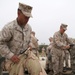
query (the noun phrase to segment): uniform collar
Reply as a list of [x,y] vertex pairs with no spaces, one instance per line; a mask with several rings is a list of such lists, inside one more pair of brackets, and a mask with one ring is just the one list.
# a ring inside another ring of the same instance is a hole
[[25,25],[23,29],[18,25],[17,20],[16,18],[15,23],[15,27],[14,25],[15,29],[17,29],[19,31],[24,32],[22,31],[27,31],[28,29],[28,24]]
[[64,36],[65,33],[61,34],[59,30],[59,35],[62,36]]

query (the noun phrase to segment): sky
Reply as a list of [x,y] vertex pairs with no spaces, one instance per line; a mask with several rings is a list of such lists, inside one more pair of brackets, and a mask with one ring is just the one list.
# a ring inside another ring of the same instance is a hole
[[0,0],[0,30],[8,23],[16,19],[17,17],[17,11],[19,4],[19,2],[27,4],[33,7],[32,13],[33,17],[32,19],[31,17],[28,23],[31,25],[33,32],[34,30],[36,34],[36,38],[37,37],[39,41],[38,43],[41,44],[49,44],[49,37],[52,37],[56,31],[58,31],[61,24],[62,23],[66,24],[68,25],[66,33],[67,33],[68,37],[75,38],[75,30],[74,32],[75,28],[75,0]]

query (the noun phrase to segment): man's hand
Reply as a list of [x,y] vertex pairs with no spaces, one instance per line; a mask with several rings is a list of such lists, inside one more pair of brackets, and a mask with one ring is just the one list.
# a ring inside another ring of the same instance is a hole
[[66,49],[70,49],[70,45],[66,45],[65,47]]
[[66,46],[61,47],[64,49],[70,49],[70,45],[66,45]]
[[17,55],[15,55],[11,57],[11,61],[15,63],[18,63],[20,59],[19,59]]

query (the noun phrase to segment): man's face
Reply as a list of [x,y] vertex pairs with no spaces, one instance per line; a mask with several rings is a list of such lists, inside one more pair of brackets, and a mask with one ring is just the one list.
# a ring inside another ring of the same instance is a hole
[[60,27],[60,31],[62,35],[66,30],[63,29],[63,27]]
[[28,21],[30,17],[25,16],[19,9],[18,11],[18,19],[21,24],[26,24]]

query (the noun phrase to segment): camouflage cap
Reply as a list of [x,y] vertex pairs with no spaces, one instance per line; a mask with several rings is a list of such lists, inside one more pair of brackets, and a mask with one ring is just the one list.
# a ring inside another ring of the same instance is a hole
[[61,24],[61,27],[65,30],[67,30],[67,26],[69,26],[65,24]]
[[21,3],[19,3],[19,8],[25,16],[30,17],[32,17],[31,10],[32,12],[32,7],[28,5]]

